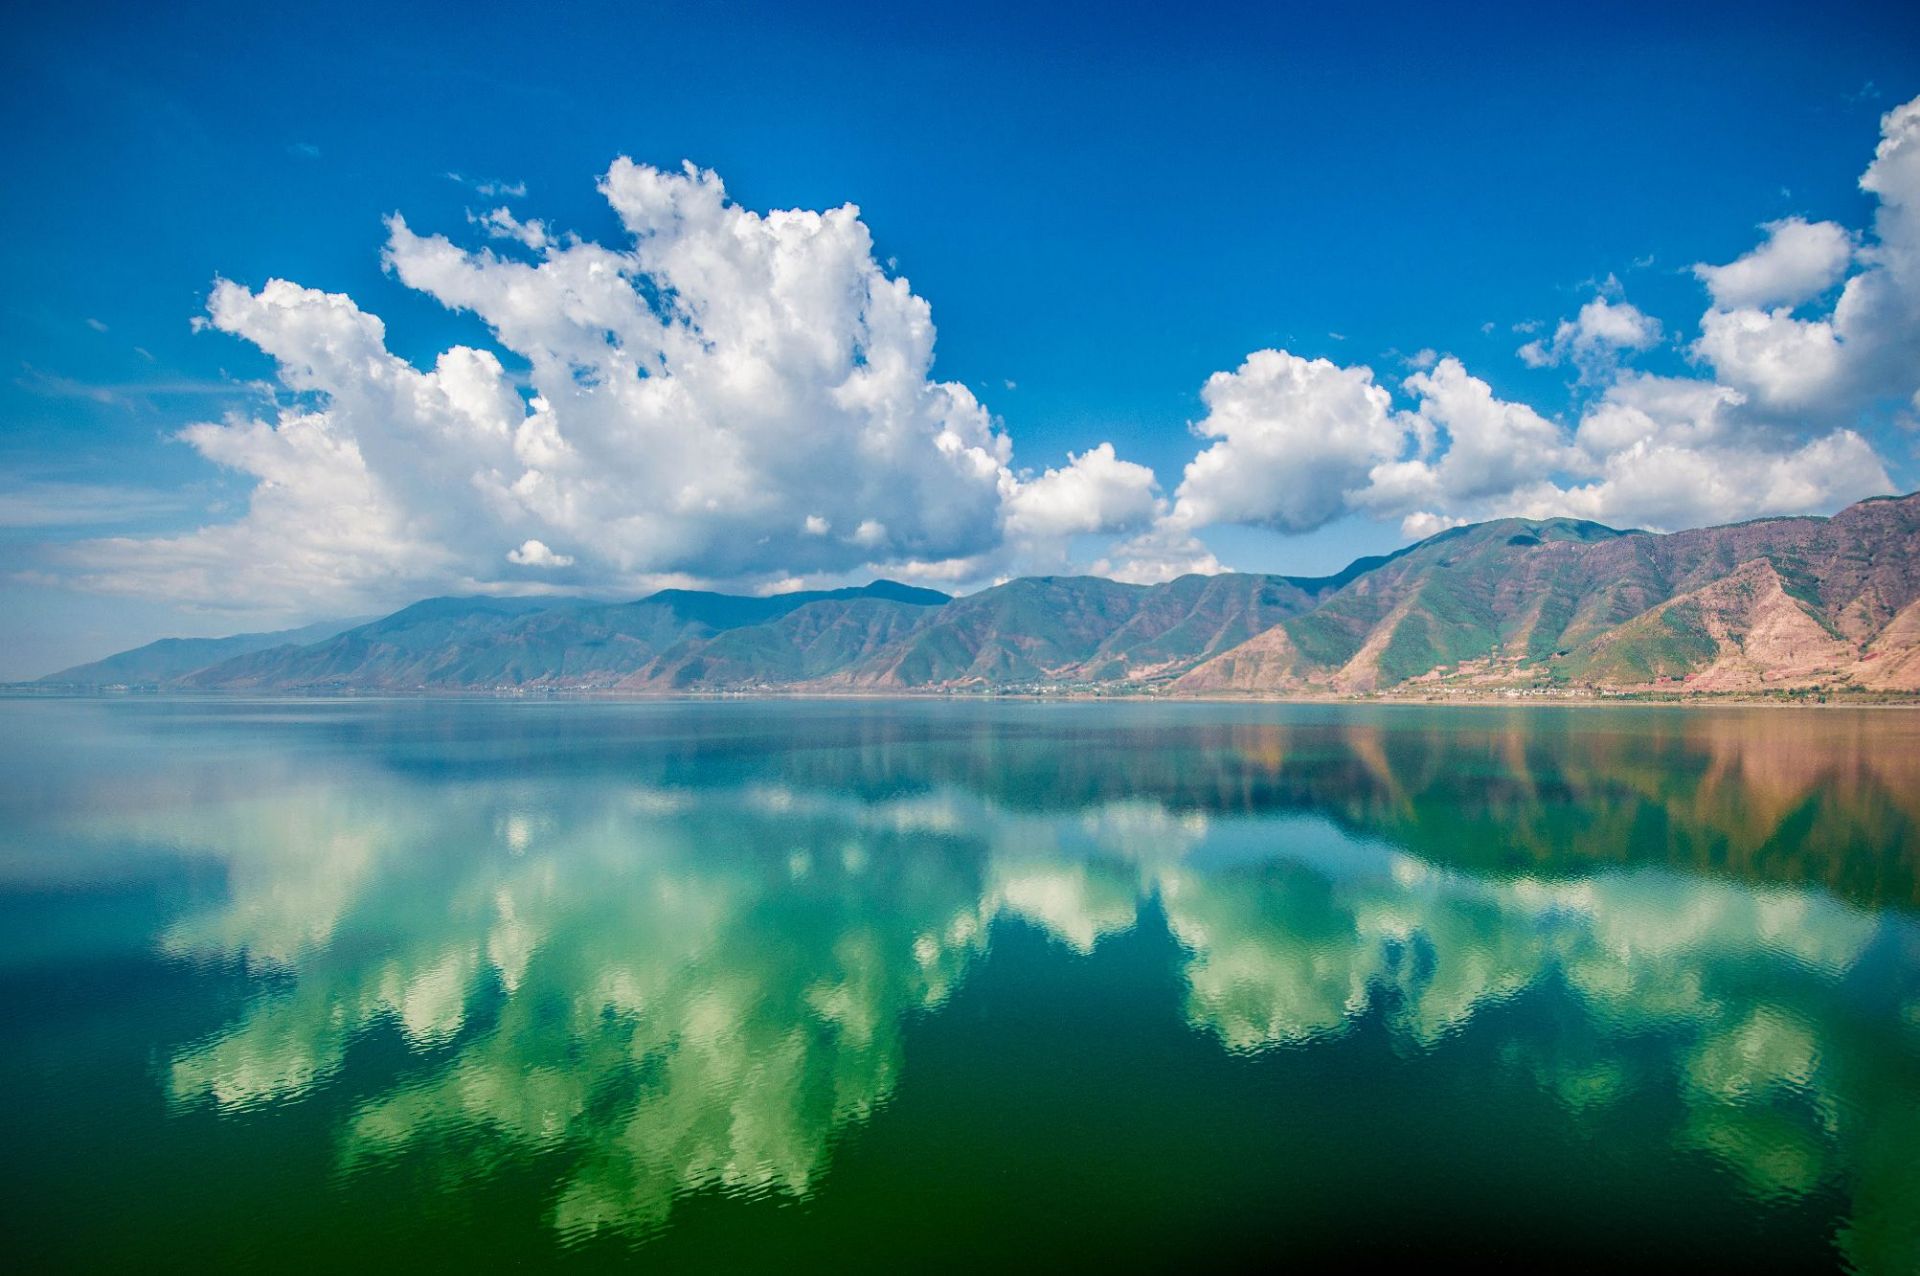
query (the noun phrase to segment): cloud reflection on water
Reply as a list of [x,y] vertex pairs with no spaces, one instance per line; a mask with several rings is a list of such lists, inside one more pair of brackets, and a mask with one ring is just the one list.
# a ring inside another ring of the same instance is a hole
[[[1122,744],[1081,723],[1066,740],[986,727],[940,745],[861,721],[745,749],[696,741],[713,766],[687,768],[680,743],[650,737],[533,766],[484,757],[451,774],[422,772],[400,747],[252,751],[218,793],[200,784],[189,801],[102,799],[79,831],[95,840],[153,844],[220,862],[227,894],[175,920],[161,943],[180,959],[242,962],[262,983],[233,1023],[175,1053],[166,1080],[173,1102],[248,1113],[300,1098],[333,1079],[368,1033],[394,1032],[422,1065],[360,1103],[337,1136],[348,1173],[426,1152],[452,1180],[482,1171],[499,1144],[555,1154],[565,1166],[552,1222],[566,1236],[656,1228],[686,1192],[807,1195],[828,1167],[835,1137],[885,1105],[900,1080],[905,1026],[961,987],[1002,918],[1037,926],[1079,955],[1159,914],[1180,944],[1187,1021],[1234,1053],[1310,1048],[1381,1015],[1398,1048],[1418,1054],[1474,1030],[1508,1033],[1511,1069],[1589,1120],[1646,1093],[1672,1091],[1685,1105],[1675,1144],[1718,1159],[1758,1196],[1790,1198],[1839,1182],[1855,1203],[1845,1242],[1856,1259],[1915,1254],[1920,1118],[1911,1071],[1920,1048],[1920,934],[1910,913],[1852,903],[1826,886],[1856,880],[1825,859],[1854,847],[1878,855],[1874,891],[1907,890],[1914,765],[1837,719],[1785,738],[1701,729],[1705,717],[1569,743],[1523,717],[1476,736],[1334,722],[1278,727],[1235,721]],[[1589,1044],[1551,1047],[1493,1009],[1556,991],[1578,1004]]]

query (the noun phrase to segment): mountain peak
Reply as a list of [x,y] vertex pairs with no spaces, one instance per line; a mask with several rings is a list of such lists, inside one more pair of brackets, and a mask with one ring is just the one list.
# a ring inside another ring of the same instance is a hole
[[878,578],[861,588],[861,592],[866,596],[917,605],[936,606],[952,601],[952,595],[933,589],[913,586],[885,578]]

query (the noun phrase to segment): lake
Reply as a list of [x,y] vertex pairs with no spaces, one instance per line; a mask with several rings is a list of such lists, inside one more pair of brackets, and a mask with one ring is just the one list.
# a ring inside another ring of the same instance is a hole
[[1130,1270],[1472,1255],[1563,1268],[1920,1271],[1920,712],[1839,710],[1228,705],[993,701],[606,703],[123,699],[0,701],[0,1212],[14,1269],[623,1266],[658,1269],[1011,1266]]

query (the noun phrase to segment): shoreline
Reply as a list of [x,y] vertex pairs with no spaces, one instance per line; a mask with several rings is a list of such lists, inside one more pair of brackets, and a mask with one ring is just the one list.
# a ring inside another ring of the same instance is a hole
[[558,688],[475,688],[356,690],[270,689],[238,690],[48,687],[0,684],[0,699],[9,700],[403,701],[441,701],[643,703],[693,703],[739,701],[876,702],[1024,702],[1362,707],[1370,706],[1546,709],[1553,708],[1752,708],[1824,710],[1841,709],[1920,709],[1920,693],[1878,693],[1860,697],[1828,695],[1823,699],[1741,693],[1698,693],[1686,696],[1628,692],[1579,696],[1464,694],[1437,696],[1389,695],[1183,694],[1065,691],[911,691],[751,690],[660,693]]

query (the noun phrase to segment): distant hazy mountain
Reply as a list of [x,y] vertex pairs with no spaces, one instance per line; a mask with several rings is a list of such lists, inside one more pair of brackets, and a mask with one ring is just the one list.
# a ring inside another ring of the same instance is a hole
[[1449,530],[1385,558],[1363,559],[1335,577],[1189,576],[1150,587],[1091,577],[1024,577],[961,599],[881,580],[863,588],[753,597],[670,590],[628,603],[443,597],[331,635],[244,635],[230,651],[198,647],[163,665],[155,644],[47,681],[136,683],[210,689],[393,691],[541,688],[649,693],[761,690],[904,692],[1051,688],[1209,695],[1363,693],[1410,686],[1488,691],[1567,688],[1732,691],[1817,687],[1920,692],[1920,494],[1862,502],[1831,518],[1781,518],[1659,536],[1572,520],[1503,520]]
[[242,634],[219,638],[168,638],[39,678],[41,684],[93,687],[112,686],[154,686],[174,682],[190,673],[238,655],[280,645],[299,645],[321,641],[365,621],[361,619],[317,622],[304,627],[273,632]]
[[350,690],[489,689],[507,687],[609,688],[671,648],[743,627],[761,626],[808,605],[840,605],[857,600],[918,611],[950,601],[946,594],[881,580],[866,587],[751,597],[683,590],[664,591],[633,602],[612,604],[575,599],[533,600],[474,597],[430,599],[318,643],[259,650],[192,673],[179,681],[182,686],[207,689]]

